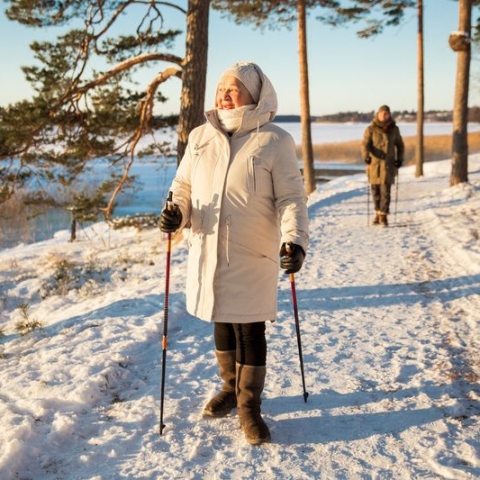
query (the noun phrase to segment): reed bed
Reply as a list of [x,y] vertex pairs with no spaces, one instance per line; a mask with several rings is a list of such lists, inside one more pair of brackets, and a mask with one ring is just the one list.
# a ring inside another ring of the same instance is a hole
[[27,208],[22,200],[23,196],[21,195],[17,195],[0,205],[0,247],[7,245],[9,245],[9,239],[13,237],[13,238],[27,242],[31,240],[31,234],[27,214]]
[[[313,146],[314,160],[322,162],[338,162],[354,164],[359,164],[363,163],[361,156],[361,141],[354,141],[317,144]],[[452,135],[433,135],[424,137],[424,162],[443,160],[451,158],[452,142]],[[405,149],[405,165],[410,165],[415,163],[416,135],[409,137],[404,137]],[[469,154],[480,153],[480,132],[473,132],[468,135]],[[301,147],[297,145],[297,154],[301,159]]]

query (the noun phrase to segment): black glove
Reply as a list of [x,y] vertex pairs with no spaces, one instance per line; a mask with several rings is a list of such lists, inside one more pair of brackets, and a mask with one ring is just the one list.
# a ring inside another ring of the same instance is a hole
[[398,169],[402,166],[402,161],[398,159],[397,158],[394,162],[394,166]]
[[364,160],[365,164],[369,165],[371,162],[371,157],[369,156],[365,157]]
[[168,233],[172,233],[176,231],[179,227],[182,221],[182,214],[178,206],[179,205],[171,205],[170,209],[166,207],[162,210],[159,221],[159,227],[162,232]]
[[280,250],[280,258],[281,256],[280,265],[283,270],[284,268],[286,274],[296,273],[300,270],[303,264],[305,256],[305,253],[302,247],[293,243],[289,242],[290,243],[283,243]]

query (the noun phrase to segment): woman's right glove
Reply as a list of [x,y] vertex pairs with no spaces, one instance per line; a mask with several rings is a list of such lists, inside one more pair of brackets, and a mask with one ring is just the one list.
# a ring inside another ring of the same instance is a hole
[[159,227],[162,232],[167,233],[172,233],[176,231],[180,227],[182,220],[182,214],[178,206],[174,204],[169,207],[166,206],[162,211],[160,216],[159,223]]
[[282,269],[285,269],[285,274],[290,274],[298,272],[301,268],[305,257],[305,253],[302,247],[296,244],[290,242],[288,243],[283,243],[280,250],[280,265]]

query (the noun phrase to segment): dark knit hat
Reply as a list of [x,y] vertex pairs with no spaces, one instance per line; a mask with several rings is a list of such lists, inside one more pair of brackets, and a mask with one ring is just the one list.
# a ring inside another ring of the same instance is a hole
[[377,112],[378,113],[382,111],[385,111],[389,113],[390,115],[391,113],[390,109],[388,105],[383,105],[381,106],[380,106]]

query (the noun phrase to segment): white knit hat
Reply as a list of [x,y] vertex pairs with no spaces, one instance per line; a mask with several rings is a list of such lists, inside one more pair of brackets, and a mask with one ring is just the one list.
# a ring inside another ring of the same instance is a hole
[[238,62],[233,65],[224,72],[221,76],[233,76],[240,80],[251,95],[255,103],[258,103],[259,98],[262,85],[262,81],[260,75],[259,70],[255,63],[251,62]]

